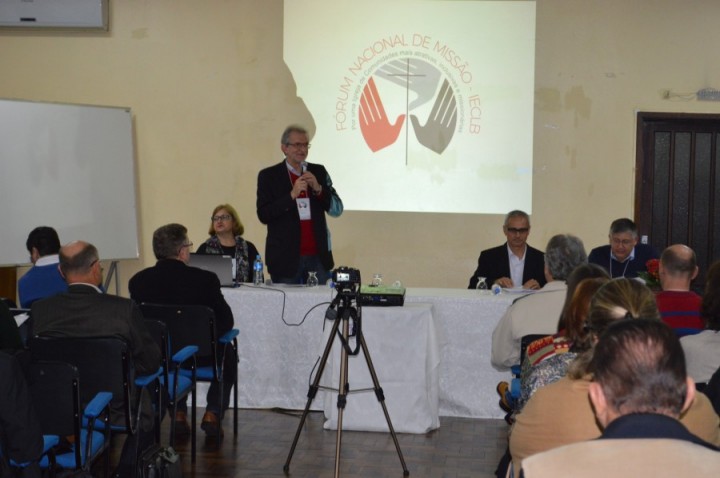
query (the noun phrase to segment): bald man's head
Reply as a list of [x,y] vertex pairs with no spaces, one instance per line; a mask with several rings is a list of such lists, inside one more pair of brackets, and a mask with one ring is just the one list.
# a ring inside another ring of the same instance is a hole
[[101,272],[99,264],[99,257],[97,249],[93,245],[83,241],[74,241],[61,247],[59,253],[59,267],[62,275],[69,284],[80,282],[99,285],[101,281]]

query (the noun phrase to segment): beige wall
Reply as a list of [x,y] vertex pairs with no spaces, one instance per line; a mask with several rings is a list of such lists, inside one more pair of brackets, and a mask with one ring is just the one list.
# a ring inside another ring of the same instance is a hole
[[[197,244],[204,240],[212,206],[226,201],[235,204],[246,226],[246,237],[264,251],[265,227],[256,219],[254,203],[257,171],[280,160],[279,134],[290,121],[311,124],[282,58],[283,1],[279,0],[112,0],[110,33],[0,32],[0,97],[33,100],[132,107],[135,118],[141,252],[141,260],[121,262],[120,277],[123,291],[132,273],[154,263],[149,238],[156,227],[170,221],[188,225],[191,239]],[[707,86],[720,88],[720,67],[715,50],[720,41],[720,3],[715,0],[537,0],[536,98],[534,142],[533,227],[530,242],[541,249],[553,233],[570,232],[580,235],[588,248],[604,242],[608,223],[616,217],[633,215],[635,111],[719,112],[720,104],[662,98],[661,91],[692,92]],[[367,280],[374,271],[412,286],[465,287],[481,249],[502,243],[501,216],[347,212],[340,218],[330,220],[336,264],[358,267]]]

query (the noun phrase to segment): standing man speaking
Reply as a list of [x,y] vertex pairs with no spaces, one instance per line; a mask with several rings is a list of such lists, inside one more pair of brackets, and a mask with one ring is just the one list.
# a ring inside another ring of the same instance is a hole
[[258,175],[256,208],[259,220],[268,227],[265,252],[267,266],[273,283],[306,283],[308,272],[316,271],[319,282],[323,285],[329,278],[334,265],[325,213],[337,218],[342,212],[343,208],[341,200],[332,186],[332,181],[323,165],[306,163],[310,146],[308,133],[303,127],[293,125],[286,128],[281,138],[281,149],[286,158],[280,163],[262,170]]

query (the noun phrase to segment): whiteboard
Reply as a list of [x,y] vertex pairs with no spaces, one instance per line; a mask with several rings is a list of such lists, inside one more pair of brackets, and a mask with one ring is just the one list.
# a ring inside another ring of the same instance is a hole
[[98,248],[101,259],[130,259],[139,257],[138,245],[132,116],[129,108],[103,107],[8,100],[0,99],[0,265],[17,265],[30,263],[25,243],[29,232],[37,226],[50,226],[56,229],[63,244],[75,240],[82,240],[92,243]]

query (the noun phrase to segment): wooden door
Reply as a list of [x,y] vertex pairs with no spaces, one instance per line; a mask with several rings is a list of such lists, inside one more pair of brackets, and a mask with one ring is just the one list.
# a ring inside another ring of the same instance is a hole
[[672,244],[681,243],[689,246],[696,251],[700,272],[694,288],[702,288],[709,265],[720,258],[720,168],[717,163],[720,151],[720,115],[646,113],[641,111],[638,115],[637,138],[635,211],[635,220],[641,233],[649,235],[649,242],[659,251]]

